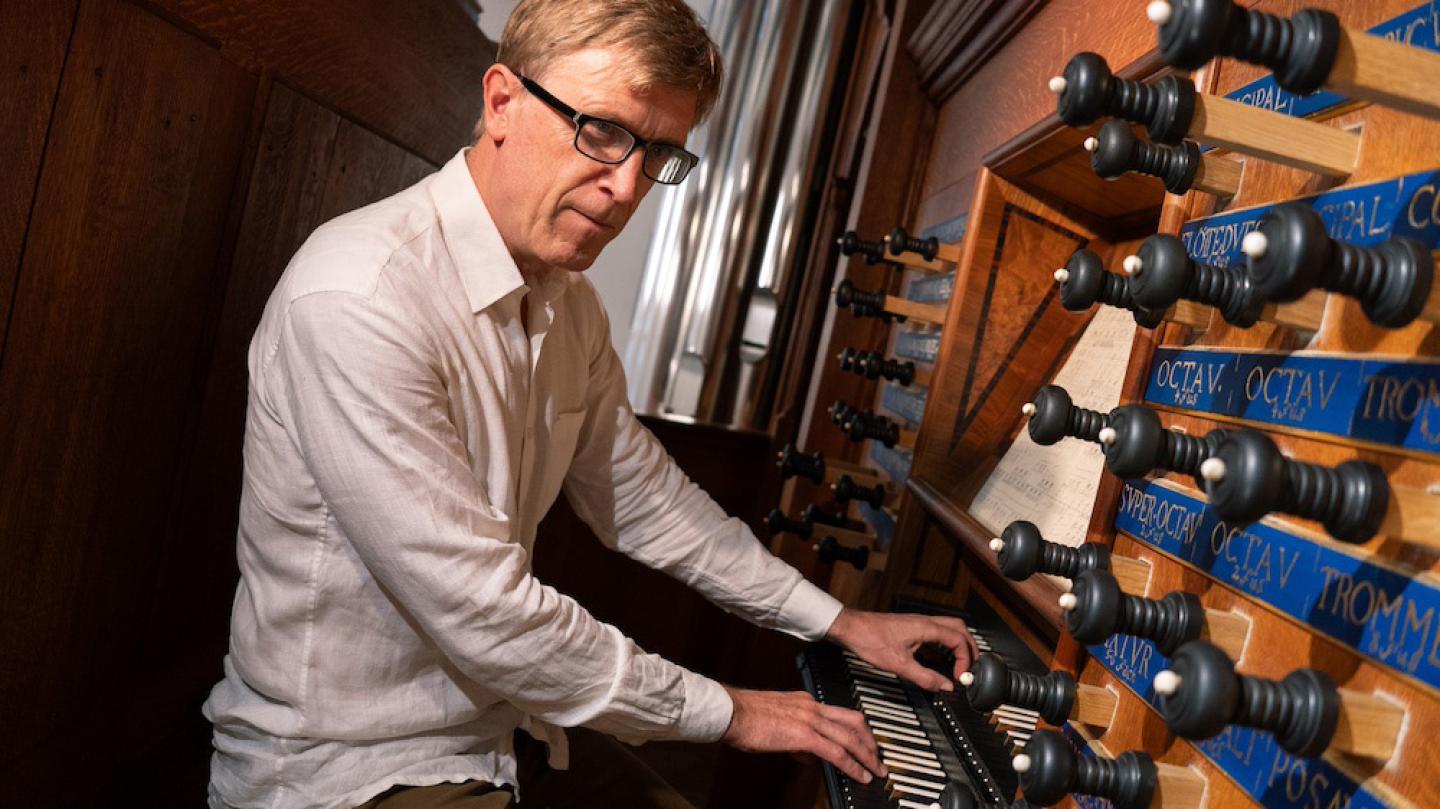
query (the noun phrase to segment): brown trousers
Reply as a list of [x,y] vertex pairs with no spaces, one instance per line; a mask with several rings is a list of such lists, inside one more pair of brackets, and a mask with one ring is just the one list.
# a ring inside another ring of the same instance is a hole
[[358,809],[695,809],[691,804],[621,744],[602,734],[582,728],[567,730],[570,747],[570,768],[563,771],[551,769],[546,761],[547,747],[520,731],[515,734],[519,784],[525,802],[517,803],[509,790],[480,782],[449,783],[426,787],[398,786],[362,804]]

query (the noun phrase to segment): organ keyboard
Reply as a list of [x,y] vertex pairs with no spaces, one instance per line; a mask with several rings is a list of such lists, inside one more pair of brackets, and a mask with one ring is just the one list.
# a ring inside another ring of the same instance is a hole
[[[827,763],[823,765],[831,809],[867,809],[872,806],[899,809],[928,809],[937,804],[944,806],[1008,807],[1018,788],[1018,779],[1010,760],[1025,747],[1040,719],[1036,711],[1003,704],[987,714],[971,708],[963,690],[929,693],[833,645],[821,643],[806,649],[798,662],[806,689],[823,703],[860,710],[874,734],[891,777],[862,785]],[[980,651],[1000,656],[1013,669],[1042,675],[1049,670],[983,602],[976,601],[963,613],[952,611],[968,623]],[[947,655],[921,655],[922,661],[949,677],[953,671],[953,659]],[[941,799],[946,787],[972,801],[946,805]],[[901,604],[903,610],[935,612],[915,604]]]

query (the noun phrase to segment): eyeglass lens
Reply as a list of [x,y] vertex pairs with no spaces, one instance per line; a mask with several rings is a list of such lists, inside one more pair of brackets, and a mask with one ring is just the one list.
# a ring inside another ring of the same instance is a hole
[[[585,155],[601,162],[613,164],[618,163],[627,157],[635,143],[633,135],[624,129],[602,120],[591,119],[584,122],[577,134],[576,146]],[[650,179],[663,184],[676,184],[683,180],[691,166],[684,152],[675,147],[664,144],[647,144],[643,158],[642,170]]]

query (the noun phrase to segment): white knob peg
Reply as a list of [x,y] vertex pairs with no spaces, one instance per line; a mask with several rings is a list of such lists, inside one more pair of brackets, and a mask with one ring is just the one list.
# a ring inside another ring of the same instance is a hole
[[1126,257],[1122,263],[1122,267],[1127,274],[1133,275],[1139,273],[1143,267],[1143,263],[1139,256],[1133,254]]
[[1026,402],[1022,407],[1022,414],[1028,417],[1034,416],[1037,411],[1036,405],[1031,402]]
[[1060,595],[1058,601],[1060,607],[1067,611],[1075,609],[1078,604],[1078,598],[1072,593],[1068,592]]
[[1031,766],[1031,758],[1026,754],[1021,753],[1015,756],[1012,760],[1012,767],[1018,773],[1027,773]]
[[1065,92],[1067,85],[1066,79],[1062,76],[1054,76],[1049,80],[1048,87],[1053,93],[1060,94]]
[[1113,427],[1105,427],[1100,430],[1097,437],[1100,443],[1107,445],[1112,444],[1117,440],[1117,433]]
[[1227,473],[1225,461],[1218,457],[1211,457],[1203,461],[1200,468],[1201,477],[1206,481],[1213,483],[1223,480]]
[[1253,258],[1260,258],[1266,254],[1268,247],[1268,238],[1261,231],[1251,231],[1242,240],[1241,250],[1247,256]]
[[996,553],[1002,552],[1006,544],[1002,539],[997,537],[992,539],[989,544],[991,550]]
[[1083,143],[1084,149],[1088,152],[1093,153],[1098,150],[1098,139],[1092,136],[1086,138]]
[[966,671],[961,674],[958,681],[964,686],[968,687],[974,683],[975,677],[972,672]]
[[1155,0],[1147,6],[1146,13],[1148,18],[1153,24],[1160,25],[1164,25],[1170,20],[1173,13],[1173,8],[1167,0]]
[[1160,672],[1153,678],[1153,684],[1156,692],[1163,696],[1169,696],[1174,694],[1178,689],[1183,679],[1175,672],[1167,669]]
[[1054,277],[1057,283],[1063,284],[1067,282],[1070,274],[1067,269],[1062,268],[1055,270]]

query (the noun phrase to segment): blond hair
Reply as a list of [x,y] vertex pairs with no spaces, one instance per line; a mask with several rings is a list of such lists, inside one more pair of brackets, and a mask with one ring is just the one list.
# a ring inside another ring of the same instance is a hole
[[[587,48],[614,48],[623,52],[618,79],[634,92],[644,92],[658,85],[696,93],[696,126],[708,115],[720,91],[723,75],[721,54],[695,13],[683,0],[522,0],[508,19],[499,44],[497,60],[517,73],[539,81],[556,60]],[[477,141],[484,131],[483,114],[473,130]]]

